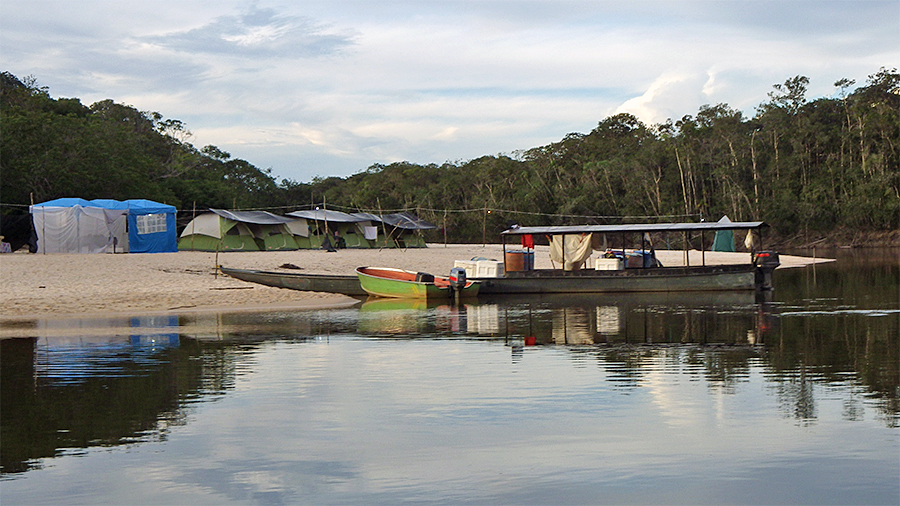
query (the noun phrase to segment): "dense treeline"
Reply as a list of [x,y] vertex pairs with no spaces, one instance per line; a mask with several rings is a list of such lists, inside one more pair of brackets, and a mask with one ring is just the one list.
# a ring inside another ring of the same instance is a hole
[[272,205],[273,199],[290,195],[291,182],[278,186],[268,170],[262,170],[213,146],[197,149],[188,142],[191,134],[180,120],[164,118],[156,112],[141,112],[132,107],[104,100],[85,107],[78,99],[51,99],[47,88],[37,86],[32,77],[22,81],[5,71],[0,77],[0,131],[2,138],[0,154],[0,202],[7,205],[35,203],[62,197],[127,199],[143,198],[189,208],[196,202],[199,208],[245,208]]
[[881,69],[860,86],[847,78],[836,82],[836,98],[806,99],[808,79],[800,75],[775,86],[751,119],[725,104],[701,107],[697,114],[650,127],[626,113],[604,119],[588,134],[571,133],[559,142],[518,152],[513,156],[486,156],[466,162],[422,165],[405,162],[374,166],[347,178],[318,178],[311,182],[275,181],[271,174],[212,146],[196,149],[188,142],[190,134],[182,123],[106,100],[86,107],[76,99],[54,99],[31,78],[22,81],[6,72],[2,76],[2,136],[0,201],[6,204],[25,204],[65,196],[89,198],[146,198],[173,204],[180,208],[301,208],[313,202],[327,202],[329,207],[378,211],[409,209],[448,229],[450,241],[481,241],[487,229],[489,241],[510,221],[531,225],[690,217],[717,218],[726,214],[733,220],[766,220],[783,236],[800,231],[827,234],[836,230],[890,231],[900,227],[900,75],[896,70]]

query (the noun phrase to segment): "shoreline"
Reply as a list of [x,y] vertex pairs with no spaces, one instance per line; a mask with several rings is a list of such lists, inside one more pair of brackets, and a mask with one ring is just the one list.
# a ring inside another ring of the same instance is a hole
[[[502,244],[460,245],[430,244],[428,248],[408,249],[346,249],[335,252],[316,250],[211,253],[189,251],[173,253],[139,254],[67,254],[45,255],[17,253],[0,256],[3,289],[0,293],[0,338],[15,329],[18,323],[42,319],[107,317],[127,315],[173,315],[190,313],[319,309],[329,307],[348,307],[358,303],[360,299],[338,294],[300,291],[270,287],[245,282],[217,273],[216,265],[245,269],[322,274],[353,274],[356,267],[365,265],[395,267],[437,274],[448,274],[455,260],[467,260],[478,257],[502,260]],[[707,264],[746,263],[748,253],[701,252],[691,250],[690,265],[698,265],[704,256]],[[796,267],[833,260],[782,255],[782,268]],[[685,255],[683,251],[657,250],[657,256],[664,265],[682,265]],[[547,245],[535,247],[535,268],[552,269]],[[286,264],[297,266],[300,270],[283,268]]]

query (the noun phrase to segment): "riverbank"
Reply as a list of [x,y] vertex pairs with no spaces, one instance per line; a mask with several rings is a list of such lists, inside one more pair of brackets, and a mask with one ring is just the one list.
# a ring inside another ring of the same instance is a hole
[[[365,265],[397,267],[437,274],[449,273],[455,260],[466,260],[478,257],[502,259],[502,247],[498,244],[480,245],[435,245],[422,249],[391,249],[377,250],[349,249],[332,252],[313,250],[274,252],[207,253],[187,251],[175,253],[82,255],[74,254],[44,255],[17,253],[0,256],[3,289],[0,295],[0,322],[6,328],[15,321],[37,318],[97,316],[115,314],[179,313],[349,306],[358,303],[357,299],[341,295],[280,289],[243,282],[217,273],[216,264],[236,268],[312,273],[353,274],[356,267]],[[747,263],[747,253],[723,253],[690,251],[690,265],[698,265],[704,257],[706,264]],[[685,259],[684,251],[661,251],[656,256],[667,266],[681,265]],[[782,266],[801,266],[829,259],[782,256]],[[535,257],[536,268],[551,268],[547,246],[538,246]]]
[[805,232],[783,237],[775,236],[767,237],[767,247],[776,251],[818,249],[874,248],[900,248],[900,230],[886,231],[864,231],[847,229],[831,231],[827,234],[823,234],[812,231]]

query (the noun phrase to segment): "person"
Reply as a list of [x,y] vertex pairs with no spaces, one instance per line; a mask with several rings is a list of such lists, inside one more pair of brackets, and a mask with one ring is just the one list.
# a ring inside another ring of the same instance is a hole
[[336,229],[333,234],[334,238],[334,247],[338,249],[344,249],[346,246],[346,242],[343,238],[338,230]]

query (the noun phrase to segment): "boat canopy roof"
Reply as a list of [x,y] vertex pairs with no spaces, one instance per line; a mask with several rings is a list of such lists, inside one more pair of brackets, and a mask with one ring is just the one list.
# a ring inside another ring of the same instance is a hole
[[592,233],[638,233],[669,232],[680,232],[757,229],[769,226],[764,222],[742,222],[721,221],[717,222],[683,223],[626,224],[612,225],[582,225],[538,227],[516,227],[501,232],[502,235],[554,235]]

